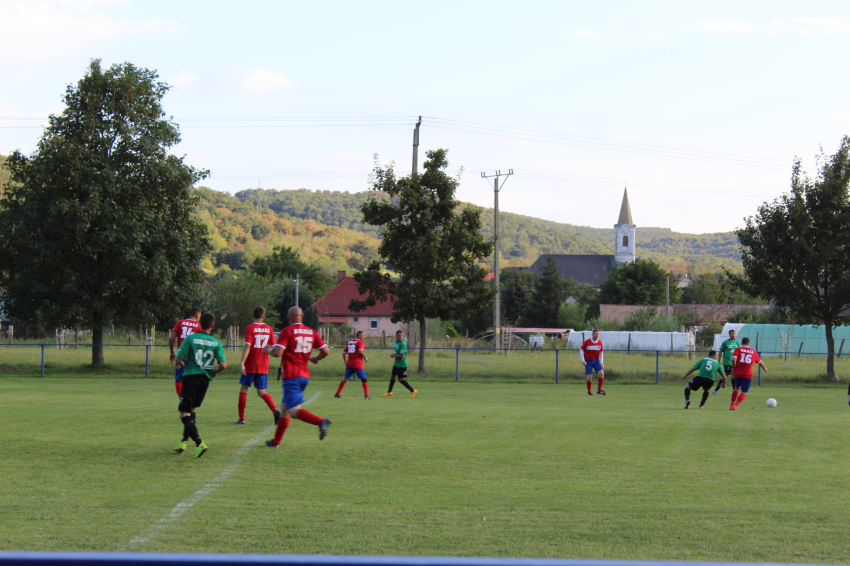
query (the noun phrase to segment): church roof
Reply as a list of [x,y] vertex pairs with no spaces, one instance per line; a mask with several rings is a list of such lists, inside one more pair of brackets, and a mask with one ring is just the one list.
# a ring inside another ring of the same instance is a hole
[[548,257],[553,259],[560,275],[565,278],[574,278],[580,283],[586,283],[598,288],[607,278],[616,265],[614,255],[578,255],[556,254],[543,254],[527,269],[540,275]]
[[625,189],[618,222],[616,223],[619,225],[625,224],[628,225],[634,225],[631,214],[630,209],[628,197],[627,189]]

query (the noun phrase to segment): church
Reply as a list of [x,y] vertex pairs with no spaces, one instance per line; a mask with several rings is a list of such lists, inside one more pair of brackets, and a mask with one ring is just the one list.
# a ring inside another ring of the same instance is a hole
[[598,289],[617,265],[623,263],[633,263],[636,257],[635,246],[635,226],[631,215],[627,191],[625,190],[618,221],[614,226],[615,240],[615,255],[586,255],[548,254],[542,255],[527,269],[540,275],[549,256],[553,259],[560,275],[565,278],[574,278],[580,283],[587,283]]

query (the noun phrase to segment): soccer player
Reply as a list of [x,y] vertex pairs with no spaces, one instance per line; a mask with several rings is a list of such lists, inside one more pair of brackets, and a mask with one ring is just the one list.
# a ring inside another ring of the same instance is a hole
[[588,395],[592,396],[592,374],[594,370],[597,372],[598,384],[597,394],[606,396],[606,392],[602,389],[604,381],[603,343],[599,338],[601,332],[597,329],[592,330],[592,338],[585,340],[580,349],[580,358],[585,367],[586,381],[587,385]]
[[734,351],[733,356],[733,389],[730,410],[737,410],[740,403],[744,401],[751,385],[753,372],[753,364],[757,364],[767,373],[767,369],[761,360],[757,352],[749,347],[750,341],[748,337],[741,340],[741,346]]
[[[724,368],[726,377],[731,376],[733,369],[733,353],[740,345],[736,339],[736,334],[735,330],[729,330],[729,338],[722,343],[720,347],[719,353],[722,358],[721,362]],[[722,385],[725,388],[726,380],[725,378],[722,383],[718,383],[713,394],[717,394]]]
[[367,379],[363,364],[369,360],[365,355],[365,344],[363,340],[365,333],[362,331],[357,331],[355,340],[349,341],[343,349],[342,356],[346,367],[344,376],[334,397],[341,398],[341,393],[347,382],[352,376],[360,379],[362,384],[366,400],[371,400],[368,389]]
[[263,323],[265,312],[264,307],[258,306],[253,311],[254,323],[248,325],[245,330],[245,340],[241,361],[240,390],[238,404],[239,419],[234,424],[245,424],[245,410],[247,403],[247,394],[252,384],[256,388],[257,394],[267,405],[274,415],[274,424],[278,424],[281,413],[277,408],[273,399],[267,392],[269,363],[268,355],[264,353],[263,349],[274,336],[274,331],[272,327]]
[[[303,312],[298,306],[290,307],[287,317],[291,325],[280,331],[276,344],[265,346],[263,350],[266,354],[276,357],[283,357],[283,369],[282,382],[283,396],[281,409],[286,415],[278,421],[274,439],[266,440],[266,445],[273,448],[279,447],[292,418],[296,418],[302,421],[319,427],[319,440],[325,439],[331,419],[320,417],[300,407],[304,402],[303,393],[309,382],[309,372],[308,361],[315,364],[330,354],[329,348],[316,331],[302,324]],[[309,356],[314,349],[320,350],[316,355]]]
[[715,374],[721,374],[722,382],[719,386],[725,387],[727,379],[722,366],[715,358],[717,351],[711,350],[707,357],[697,362],[681,379],[686,379],[692,373],[698,370],[697,376],[687,384],[684,390],[685,399],[686,399],[685,409],[689,408],[691,391],[697,391],[703,389],[703,393],[699,408],[702,409],[709,395],[709,393],[715,381]]
[[[183,375],[184,384],[178,407],[181,421],[184,426],[183,439],[174,450],[179,454],[186,450],[188,438],[192,439],[196,445],[194,457],[199,459],[209,448],[200,438],[195,419],[195,413],[202,403],[211,380],[227,367],[223,346],[220,341],[209,334],[215,325],[215,315],[209,312],[200,316],[200,331],[186,336],[177,353],[177,365],[185,368]],[[218,368],[213,368],[214,361],[218,361]]]
[[[189,318],[178,321],[174,326],[169,337],[170,359],[170,363],[175,364],[176,358],[174,348],[175,339],[179,349],[186,337],[200,330],[200,326],[199,322],[201,315],[201,308],[195,307],[191,309]],[[183,369],[184,365],[176,365],[175,374],[175,387],[178,397],[181,397]]]
[[407,352],[407,344],[404,340],[404,334],[402,330],[398,330],[395,335],[395,342],[393,348],[393,354],[390,355],[394,360],[388,392],[382,395],[382,397],[393,396],[392,392],[396,379],[406,388],[411,392],[411,397],[415,397],[419,391],[411,387],[407,380],[407,373],[408,363],[406,358]]

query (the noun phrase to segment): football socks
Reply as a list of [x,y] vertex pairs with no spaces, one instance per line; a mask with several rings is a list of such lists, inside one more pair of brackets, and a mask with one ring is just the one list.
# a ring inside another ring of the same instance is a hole
[[604,381],[604,377],[600,376],[598,378],[598,391],[602,391],[602,389]]
[[710,390],[706,390],[703,392],[702,399],[700,405],[700,407],[704,406],[710,394]]
[[238,402],[238,413],[240,421],[244,421],[245,417],[245,410],[247,403],[247,392],[240,392]]
[[178,397],[181,397],[182,391],[182,381],[175,381],[175,387]]
[[686,401],[690,399],[690,395],[691,391],[689,387],[686,387],[684,391],[684,393]]
[[737,401],[735,404],[736,407],[738,407],[745,399],[747,395],[747,394],[742,392],[742,393],[739,394]]
[[731,405],[735,405],[737,399],[739,394],[738,391],[735,391],[733,390],[731,398]]
[[369,393],[368,384],[365,380],[361,382],[363,387],[365,397],[368,398],[369,398]]
[[395,377],[392,377],[390,381],[388,389],[388,393],[392,393],[392,391],[396,381]]
[[587,387],[588,393],[591,393],[592,391],[592,380],[587,380],[586,385],[587,383]]
[[195,422],[191,416],[186,416],[181,418],[181,422],[183,422],[184,426],[184,435],[190,438],[198,445],[202,444]]
[[267,393],[262,396],[262,400],[266,403],[270,410],[274,413],[277,409],[276,405],[271,395]]
[[274,437],[272,443],[276,445],[280,445],[283,437],[291,421],[290,417],[286,416],[286,417],[280,419],[277,425]]
[[310,412],[305,409],[299,409],[298,413],[296,416],[296,418],[306,423],[317,426],[322,425],[324,419]]
[[399,379],[398,381],[406,388],[407,388],[412,394],[414,390],[413,388],[407,381],[403,379]]
[[347,383],[346,380],[342,380],[339,385],[336,395],[338,397],[340,396],[342,391],[346,384]]

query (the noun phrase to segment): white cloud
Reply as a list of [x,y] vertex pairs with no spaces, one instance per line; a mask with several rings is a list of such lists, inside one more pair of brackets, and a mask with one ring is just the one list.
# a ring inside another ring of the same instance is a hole
[[840,34],[850,33],[850,23],[835,19],[817,18],[799,18],[790,20],[787,27],[794,32],[805,34],[815,34],[829,36]]
[[20,61],[37,61],[72,55],[91,45],[131,36],[148,36],[174,32],[179,28],[175,23],[164,19],[137,21],[115,18],[109,13],[110,9],[122,4],[113,0],[85,0],[81,2],[34,0],[20,1],[0,0],[0,12],[3,22],[3,31],[0,35],[0,52],[4,52],[4,58]]
[[663,37],[681,33],[699,32],[744,35],[752,35],[767,34],[772,35],[791,34],[831,36],[850,33],[850,23],[839,19],[817,18],[794,18],[796,19],[775,20],[765,23],[739,21],[702,20],[682,28],[655,32],[649,32],[644,34],[653,37]]
[[295,84],[284,76],[265,69],[254,69],[247,73],[241,84],[243,89],[256,94],[280,91],[291,89]]
[[764,25],[754,23],[737,21],[702,21],[692,26],[689,26],[689,30],[698,31],[726,33],[747,34],[759,33],[765,30]]
[[188,70],[184,70],[169,76],[166,81],[169,84],[179,89],[186,89],[196,84],[199,80],[195,74]]
[[585,38],[594,38],[599,36],[597,30],[591,29],[574,29],[570,31],[574,36]]

